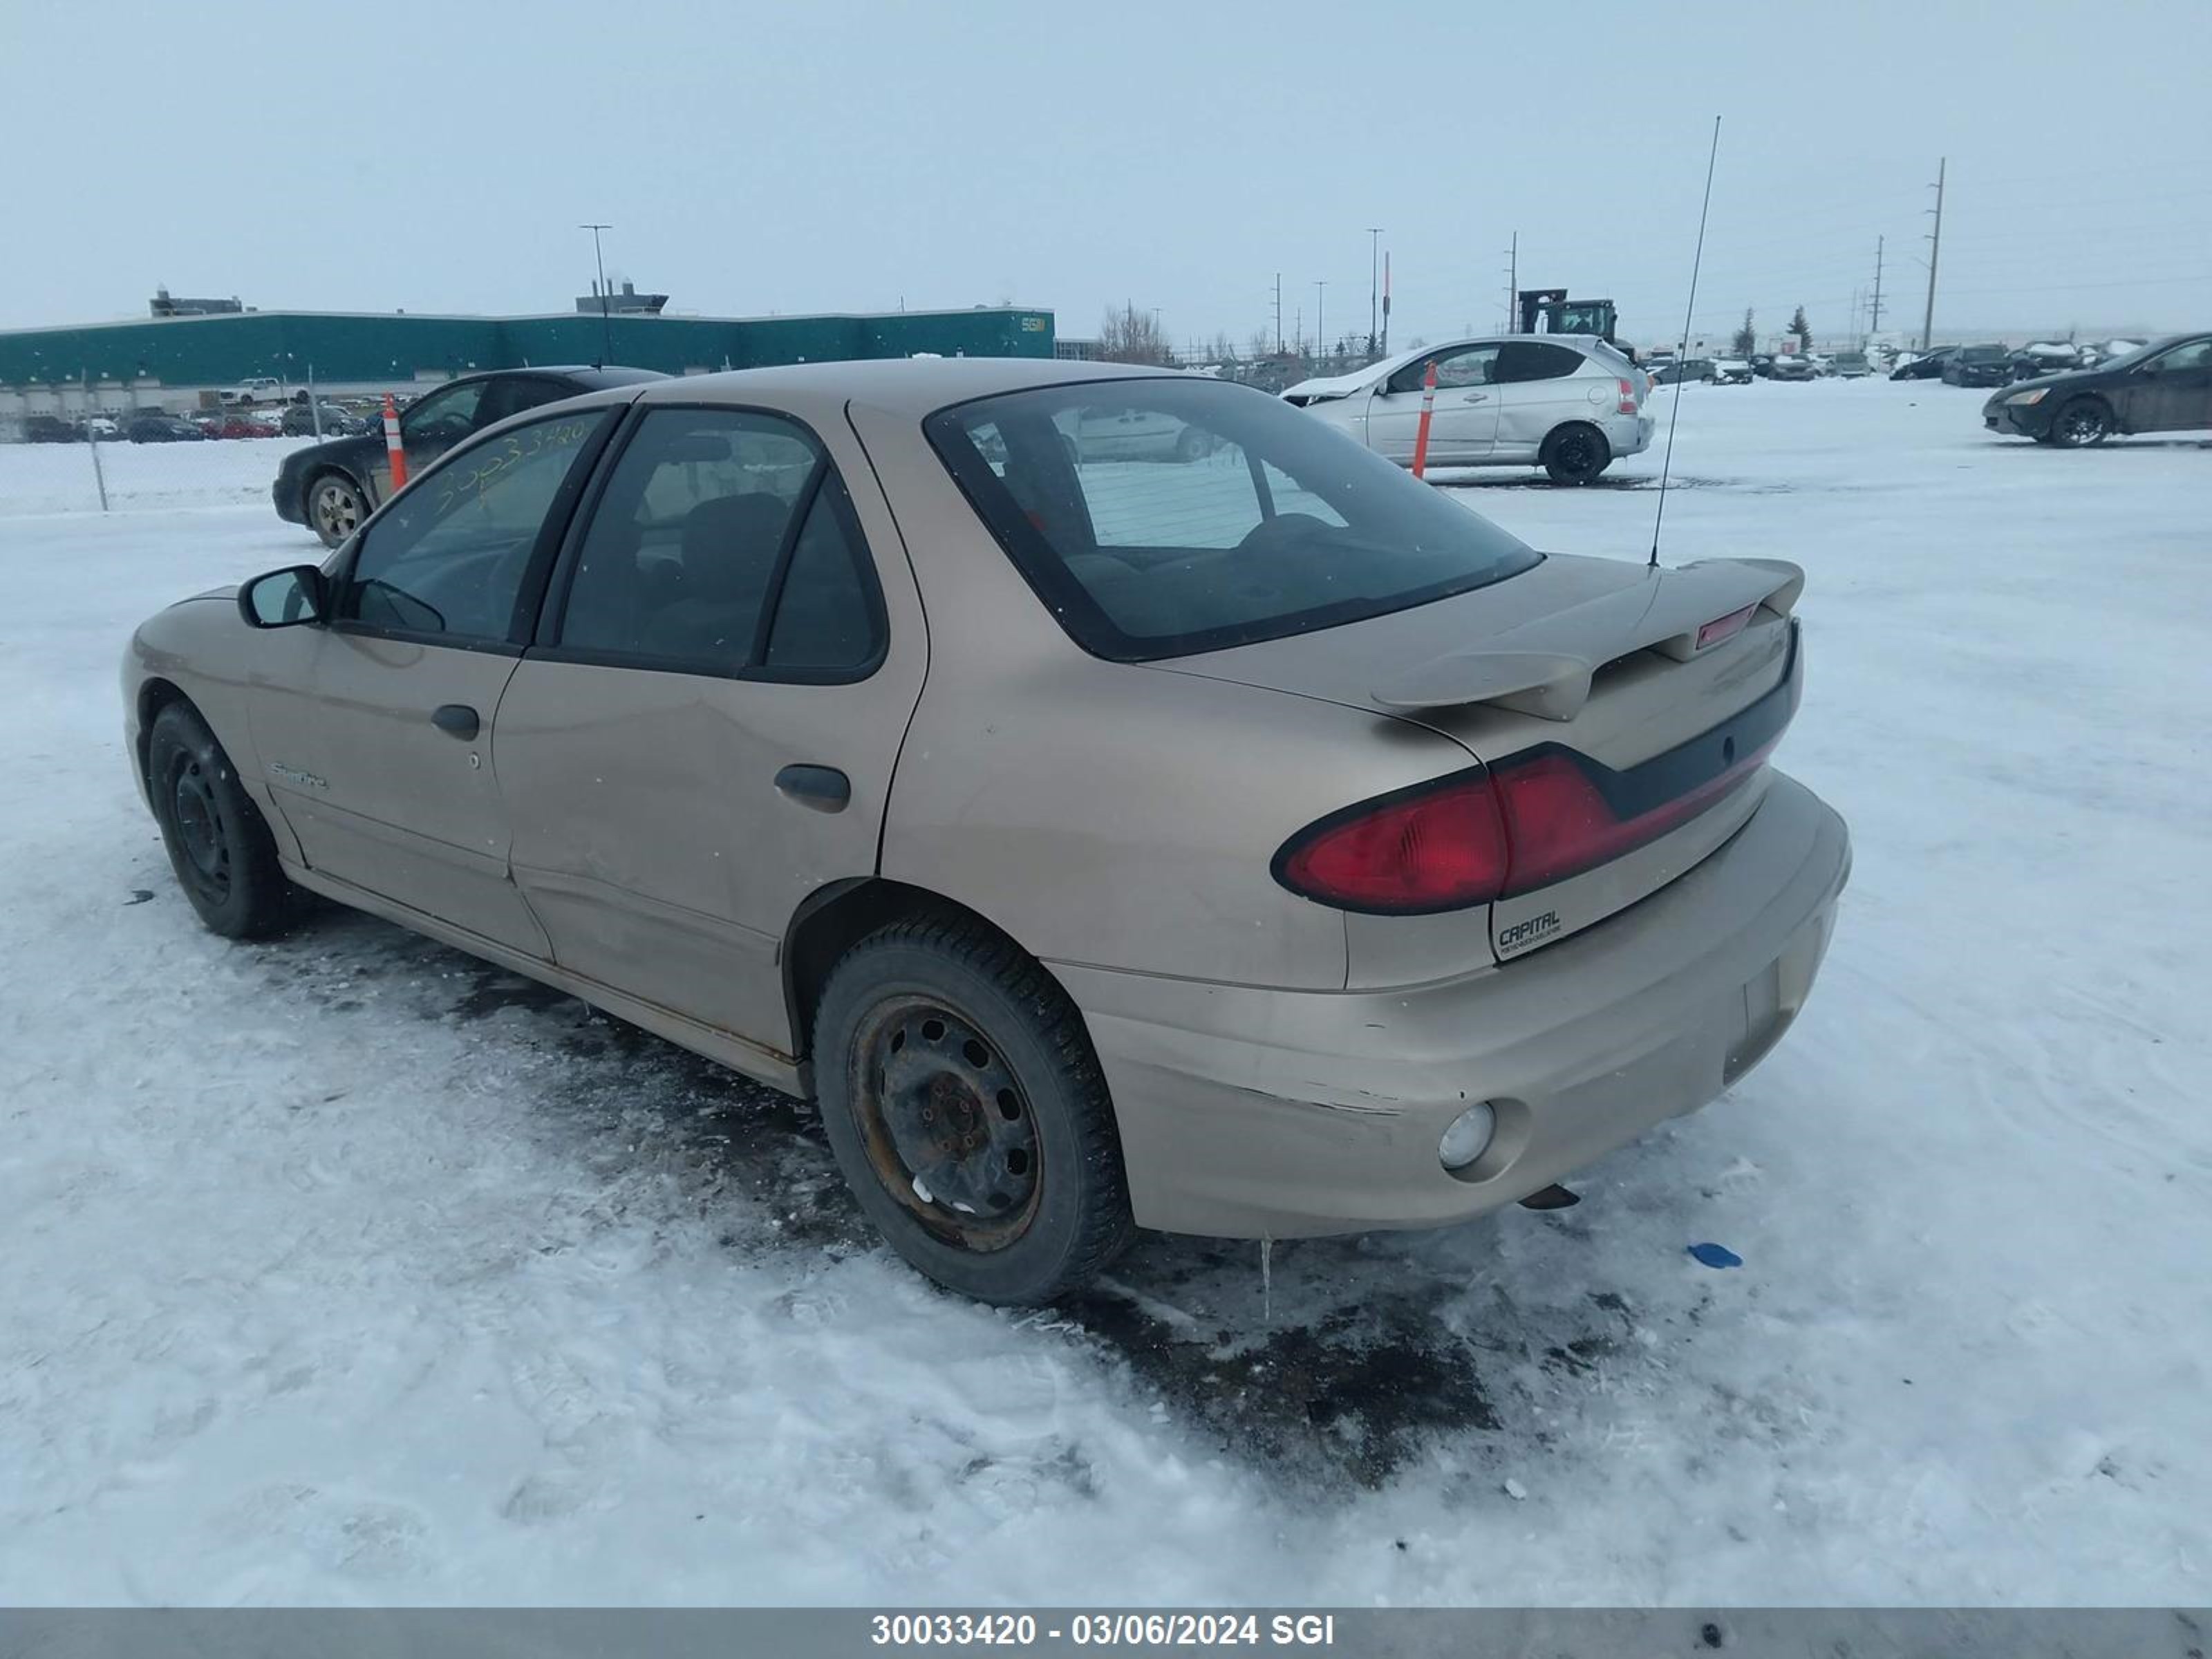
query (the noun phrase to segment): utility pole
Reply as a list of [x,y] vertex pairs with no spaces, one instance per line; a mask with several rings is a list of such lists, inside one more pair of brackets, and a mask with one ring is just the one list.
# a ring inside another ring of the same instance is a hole
[[1512,233],[1509,250],[1508,285],[1506,302],[1504,332],[1514,332],[1517,326],[1517,229]]
[[1283,353],[1283,339],[1281,327],[1281,275],[1279,271],[1275,276],[1273,311],[1274,318],[1275,350],[1278,356]]
[[1382,233],[1382,228],[1367,228],[1370,237],[1370,324],[1367,343],[1368,354],[1371,359],[1376,353],[1377,342],[1379,283],[1379,236]]
[[609,319],[609,299],[601,250],[600,233],[613,227],[607,222],[584,223],[578,228],[591,230],[594,241],[595,262],[598,274],[597,290],[600,300],[602,314],[602,354],[600,366],[605,368],[611,357],[611,325]]
[[1930,237],[1931,249],[1929,263],[1929,276],[1921,348],[1923,353],[1932,348],[1932,319],[1936,283],[1948,158],[1939,158],[1939,178],[1934,185],[1936,194],[1934,229]]
[[1882,308],[1881,290],[1883,269],[1884,238],[1878,235],[1876,266],[1869,314],[1869,331],[1870,336],[1879,334]]
[[1324,314],[1325,289],[1328,284],[1327,279],[1316,280],[1316,356],[1326,354],[1327,345],[1323,321]]
[[1391,302],[1390,283],[1390,256],[1387,253],[1383,254],[1382,283],[1381,304],[1381,350],[1385,356],[1389,352],[1389,335]]

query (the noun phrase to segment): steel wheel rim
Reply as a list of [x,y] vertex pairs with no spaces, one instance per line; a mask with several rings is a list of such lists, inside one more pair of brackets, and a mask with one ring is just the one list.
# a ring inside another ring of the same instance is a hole
[[1577,434],[1564,438],[1559,445],[1559,459],[1563,469],[1577,476],[1586,473],[1595,461],[1595,449],[1591,441],[1586,435]]
[[904,996],[888,999],[869,1012],[854,1041],[856,1116],[867,1159],[884,1189],[939,1240],[978,1254],[1004,1249],[1023,1237],[1036,1215],[1042,1193],[1042,1153],[1031,1103],[1003,1054],[971,1020],[933,998]]
[[187,874],[203,892],[218,900],[228,895],[230,884],[229,851],[214,791],[198,760],[187,760],[178,770],[172,789],[172,807],[178,842],[188,866]]

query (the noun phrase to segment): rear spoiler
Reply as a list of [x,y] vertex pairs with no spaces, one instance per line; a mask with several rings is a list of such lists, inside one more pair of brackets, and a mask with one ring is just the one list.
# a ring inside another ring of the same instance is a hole
[[1804,586],[1802,568],[1787,562],[1765,559],[1709,560],[1651,573],[1650,579],[1511,629],[1478,645],[1430,659],[1384,684],[1370,695],[1383,708],[1409,710],[1482,703],[1553,720],[1570,720],[1582,709],[1598,668],[1640,650],[1653,649],[1680,661],[1696,655],[1700,629],[1747,606],[1761,605],[1778,617],[1789,614]]

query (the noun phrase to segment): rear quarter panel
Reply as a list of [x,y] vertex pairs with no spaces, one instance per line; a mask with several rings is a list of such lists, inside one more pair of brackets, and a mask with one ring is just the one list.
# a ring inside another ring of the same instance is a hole
[[1269,864],[1282,842],[1315,818],[1355,801],[1467,765],[1461,746],[1413,723],[1298,696],[1089,657],[1067,636],[973,513],[911,420],[855,405],[851,416],[876,466],[914,564],[930,630],[930,673],[898,762],[884,827],[883,874],[949,896],[984,915],[1036,956],[1053,961],[1255,986],[1341,988],[1347,975],[1344,914],[1293,895],[1273,880]]

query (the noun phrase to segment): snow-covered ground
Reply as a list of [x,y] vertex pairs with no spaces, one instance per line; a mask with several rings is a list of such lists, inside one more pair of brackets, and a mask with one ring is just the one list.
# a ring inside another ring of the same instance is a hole
[[[314,553],[265,503],[276,445],[179,447],[224,507],[0,520],[0,1602],[1105,1601],[2068,1603],[2201,1600],[2212,1568],[2212,1110],[2205,711],[2212,707],[2212,445],[2178,441],[2065,454],[1984,438],[1974,392],[1873,381],[1686,390],[1665,556],[1782,555],[1808,565],[1808,696],[1781,760],[1850,817],[1857,869],[1820,988],[1784,1044],[1729,1097],[1591,1170],[1579,1209],[1505,1214],[1450,1232],[1278,1245],[1265,1287],[1254,1247],[1152,1239],[1099,1291],[1048,1316],[993,1313],[933,1291],[866,1237],[805,1111],[559,998],[372,921],[331,912],[283,942],[237,948],[202,933],[177,891],[120,753],[115,665],[131,623],[169,598]],[[1656,454],[1579,493],[1482,474],[1456,496],[1542,546],[1639,558],[1649,543]],[[0,502],[24,500],[21,449],[0,453]],[[1685,1253],[1710,1240],[1744,1258],[1716,1272]]]
[[284,454],[316,441],[311,437],[137,444],[124,441],[89,445],[0,444],[0,518],[98,512],[103,481],[111,509],[131,512],[240,503],[270,506],[270,489]]

